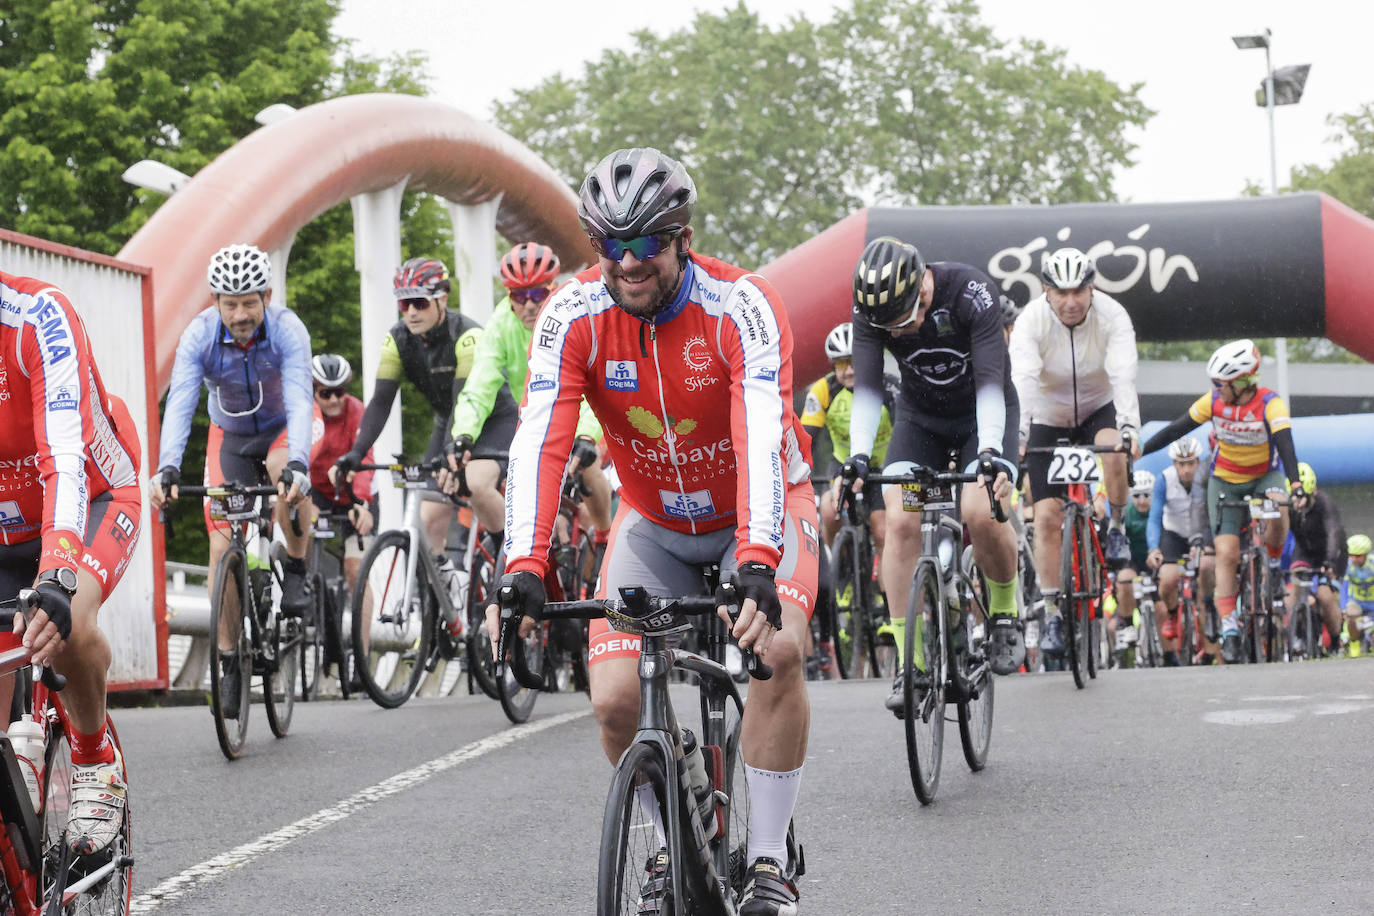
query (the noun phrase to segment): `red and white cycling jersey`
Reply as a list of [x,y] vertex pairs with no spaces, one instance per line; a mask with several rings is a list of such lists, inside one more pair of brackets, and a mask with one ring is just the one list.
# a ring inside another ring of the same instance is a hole
[[621,482],[620,498],[649,519],[677,532],[698,533],[736,526],[736,559],[778,565],[787,487],[809,479],[809,443],[792,408],[792,334],[778,294],[764,278],[714,259],[692,254],[676,299],[651,323],[634,317],[615,306],[595,266],[561,287],[542,310],[530,347],[530,367],[519,428],[511,445],[507,487],[506,549],[508,570],[543,572],[563,474],[577,424],[580,399],[585,396],[605,431],[605,443]]
[[0,430],[0,543],[17,544],[43,536],[40,571],[61,566],[75,568],[80,560],[90,501],[109,490],[138,484],[139,450],[135,427],[123,402],[107,394],[92,355],[84,327],[65,295],[47,282],[0,273]]

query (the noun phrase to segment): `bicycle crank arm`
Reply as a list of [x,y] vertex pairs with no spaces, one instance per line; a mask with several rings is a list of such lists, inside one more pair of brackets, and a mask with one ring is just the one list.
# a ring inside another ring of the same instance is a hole
[[121,855],[69,886],[64,890],[64,895],[77,895],[94,886],[112,873],[117,869],[130,868],[134,862],[133,857],[126,855]]

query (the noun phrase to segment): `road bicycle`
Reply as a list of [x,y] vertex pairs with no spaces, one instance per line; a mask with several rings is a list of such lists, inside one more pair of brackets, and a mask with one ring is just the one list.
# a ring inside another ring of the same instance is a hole
[[[665,893],[656,912],[662,916],[724,916],[735,913],[745,880],[750,808],[740,744],[744,703],[723,661],[727,642],[726,624],[715,614],[718,604],[737,605],[732,584],[726,583],[714,597],[659,598],[638,587],[620,588],[618,598],[546,604],[540,619],[547,621],[604,617],[616,631],[640,637],[640,715],[635,738],[618,762],[605,808],[598,866],[597,916],[626,916],[640,912],[640,894],[657,865]],[[681,729],[668,690],[674,669],[695,674],[701,710],[701,737]],[[500,658],[515,639],[521,613],[507,588],[501,590]],[[694,626],[688,618],[706,616],[705,655],[686,650],[676,643]],[[523,684],[538,687],[539,679],[517,652],[509,664]],[[751,652],[745,651],[744,662],[752,677],[766,680],[773,672]],[[788,849],[797,876],[804,873],[804,856],[789,826]]]
[[[986,638],[989,617],[986,606],[987,586],[966,542],[964,526],[956,515],[948,514],[957,507],[956,486],[979,480],[976,474],[935,471],[918,465],[905,474],[867,477],[868,482],[902,486],[902,511],[922,512],[922,551],[915,570],[907,604],[902,682],[904,704],[902,709],[910,774],[914,791],[923,806],[934,802],[941,771],[946,702],[955,702],[965,760],[974,773],[985,768],[990,743],[995,691]],[[993,480],[985,480],[995,519],[1006,522],[1005,512],[993,495]]]
[[1118,627],[1115,648],[1117,664],[1125,668],[1137,667],[1148,668],[1162,667],[1164,663],[1164,654],[1161,635],[1156,622],[1156,609],[1162,601],[1156,580],[1146,572],[1134,577],[1131,583],[1139,624]]
[[[311,700],[317,698],[322,676],[332,668],[342,697],[348,699],[352,689],[353,654],[351,650],[351,629],[345,617],[345,609],[351,607],[351,594],[344,570],[345,548],[340,535],[349,525],[349,510],[341,508],[317,509],[308,566],[313,604],[311,615],[307,617],[301,667],[302,699]],[[355,534],[359,548],[363,549],[363,536]]]
[[[281,588],[283,576],[280,563],[272,560],[267,540],[272,524],[272,500],[278,491],[271,485],[246,486],[232,481],[212,487],[181,485],[180,495],[209,497],[211,519],[229,522],[230,545],[219,562],[211,594],[210,637],[216,647],[223,620],[235,643],[231,650],[212,652],[210,667],[210,704],[219,744],[226,758],[237,759],[245,745],[250,706],[252,677],[260,677],[268,726],[278,739],[286,736],[292,719],[304,632],[303,618],[280,614],[274,600],[273,587]],[[223,661],[228,660],[240,671],[237,716],[225,716]],[[250,557],[248,543],[256,544],[256,552]],[[298,521],[293,509],[291,521],[294,529]]]
[[[1295,564],[1290,569],[1290,577],[1294,587],[1294,601],[1289,618],[1290,659],[1295,660],[1323,658],[1327,653],[1322,646],[1322,634],[1324,625],[1316,595],[1317,588],[1329,582],[1326,576],[1309,566]],[[1332,648],[1333,653],[1339,649],[1338,644]]]
[[1248,520],[1240,530],[1240,557],[1238,565],[1239,589],[1237,595],[1236,612],[1245,660],[1251,663],[1283,661],[1287,654],[1287,635],[1284,623],[1283,587],[1280,574],[1270,568],[1264,541],[1264,532],[1267,524],[1281,517],[1277,504],[1269,497],[1230,498],[1219,495],[1216,504],[1218,510],[1214,517],[1220,520],[1222,509],[1244,509],[1248,514]]
[[1062,502],[1060,588],[1058,607],[1065,629],[1065,655],[1076,687],[1083,690],[1089,680],[1096,678],[1103,640],[1100,611],[1104,590],[1105,560],[1093,516],[1089,486],[1101,480],[1098,454],[1118,454],[1124,450],[1127,461],[1127,480],[1132,476],[1133,468],[1129,439],[1123,440],[1123,447],[1091,445],[1071,446],[1066,439],[1061,439],[1055,446],[1026,448],[1026,454],[1048,454],[1052,456],[1046,483],[1067,486],[1066,494],[1058,497]]
[[[66,679],[50,669],[31,667],[31,653],[11,631],[16,608],[27,616],[38,604],[37,592],[23,588],[17,597],[0,605],[0,677],[14,677],[13,720],[19,712],[29,713],[45,732],[37,811],[21,770],[30,764],[19,759],[8,735],[0,732],[0,815],[5,827],[0,833],[0,912],[25,916],[69,914],[126,914],[132,902],[133,851],[129,799],[126,794],[124,826],[105,852],[90,859],[75,857],[65,835],[71,799],[71,725],[60,694]],[[118,734],[107,714],[106,727],[110,739],[123,756]],[[128,785],[127,767],[122,775]]]
[[879,630],[888,620],[888,614],[875,573],[873,540],[869,517],[871,510],[863,492],[855,493],[847,483],[840,488],[836,511],[842,524],[830,548],[835,613],[832,634],[841,676],[848,678],[880,677],[890,679],[896,674],[896,646],[880,638]]
[[436,490],[434,477],[443,459],[414,463],[399,457],[390,464],[359,464],[357,470],[389,470],[395,486],[408,492],[402,527],[378,533],[363,557],[351,607],[351,642],[356,674],[367,694],[382,708],[398,708],[416,692],[423,678],[441,663],[465,657],[471,677],[490,695],[498,698],[512,721],[525,721],[534,698],[511,680],[499,690],[492,672],[491,653],[482,622],[498,562],[499,549],[474,519],[457,568],[466,572],[465,595],[452,596],[420,522],[420,492]]

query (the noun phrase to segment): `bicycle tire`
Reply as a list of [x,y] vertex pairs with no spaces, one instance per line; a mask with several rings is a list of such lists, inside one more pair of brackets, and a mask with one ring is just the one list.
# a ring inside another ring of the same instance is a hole
[[264,703],[269,727],[275,737],[286,738],[293,716],[298,676],[298,664],[304,643],[300,618],[283,616],[278,612],[272,620],[271,625],[260,630],[262,638],[264,669],[262,678]]
[[1179,631],[1179,645],[1177,653],[1180,666],[1191,666],[1195,655],[1196,625],[1196,611],[1192,599],[1184,596],[1180,596],[1178,609]]
[[[425,673],[437,610],[422,562],[417,562],[413,597],[407,600],[408,585],[405,581],[411,546],[411,537],[406,531],[390,530],[377,537],[364,555],[352,605],[352,644],[356,671],[366,693],[382,708],[398,708],[413,695]],[[372,612],[364,613],[364,601],[370,585]],[[369,641],[364,645],[364,626],[368,627]]]
[[956,704],[962,750],[969,769],[976,773],[985,768],[990,747],[995,695],[995,679],[989,667],[983,667],[983,674],[976,684],[969,679],[970,672],[986,662],[987,636],[976,647],[973,641],[972,619],[969,615],[969,609],[965,608],[963,625],[967,630],[965,642],[968,650],[956,654],[951,663],[959,673],[979,694],[978,699],[962,699]]
[[352,691],[350,683],[353,657],[346,633],[342,610],[347,601],[347,591],[346,580],[340,579],[337,588],[329,587],[325,590],[323,609],[324,635],[324,657],[326,664],[332,660],[342,699],[349,699]]
[[1105,629],[1097,618],[1096,605],[1101,596],[1100,579],[1094,568],[1096,556],[1089,527],[1092,523],[1084,512],[1078,515],[1078,561],[1082,586],[1078,600],[1080,631],[1085,641],[1082,646],[1088,678],[1094,680],[1097,676]]
[[1156,605],[1152,599],[1145,599],[1141,606],[1141,629],[1143,633],[1140,639],[1140,644],[1144,646],[1145,651],[1137,655],[1137,667],[1157,668],[1163,666],[1163,657],[1162,640],[1158,630],[1155,617]]
[[[658,823],[667,824],[666,804],[667,784],[662,754],[658,746],[637,742],[627,750],[617,765],[604,811],[598,867],[597,916],[633,916],[639,912],[639,898],[645,874],[644,868],[664,845],[653,827],[656,813]],[[677,901],[672,898],[671,871],[677,864],[669,862],[668,892],[658,912],[664,916],[683,916],[690,912],[688,901]],[[635,789],[641,782],[652,786],[657,812],[646,812]]]
[[303,636],[300,646],[300,658],[298,666],[301,690],[300,698],[304,703],[317,699],[324,665],[324,644],[325,590],[323,577],[317,573],[311,577],[310,586],[313,600],[307,616],[302,619]]
[[479,545],[472,555],[472,570],[469,579],[468,608],[468,629],[465,644],[467,668],[478,688],[491,699],[498,700],[500,696],[496,681],[493,656],[494,652],[485,624],[486,609],[494,592],[495,579],[499,549],[496,556],[490,556],[478,541]]
[[[842,678],[864,678],[863,654],[866,644],[864,633],[864,617],[860,605],[861,596],[857,594],[853,570],[856,563],[853,531],[843,527],[837,534],[831,549],[834,589],[835,625],[833,633],[835,651]],[[840,599],[846,591],[845,584],[850,598],[842,605]]]
[[[42,879],[43,898],[46,902],[53,892],[63,848],[71,799],[71,749],[61,717],[49,733],[45,754],[44,786],[42,796],[44,803],[40,816],[42,855]],[[128,789],[128,770],[125,762],[123,775],[126,790],[123,826],[108,851],[90,861],[74,858],[65,884],[70,885],[94,869],[105,865],[114,857],[128,857],[128,865],[116,868],[104,879],[62,907],[63,916],[124,916],[132,905],[133,875],[132,814]],[[109,737],[122,756],[122,746],[112,721],[107,714],[106,726]]]
[[[914,791],[922,805],[933,804],[938,788],[943,752],[943,734],[945,721],[946,641],[939,586],[933,564],[920,561],[915,572],[907,606],[907,625],[904,629],[904,659],[902,667],[903,715],[909,770]],[[920,674],[914,662],[918,650],[926,661],[925,678],[929,685],[923,692],[919,686]],[[924,621],[922,645],[917,646],[915,640],[916,629],[910,622],[918,618]]]
[[[247,581],[246,555],[239,549],[229,549],[223,556],[218,565],[209,623],[210,640],[214,649],[210,654],[210,704],[218,742],[225,757],[234,760],[241,754],[245,741],[250,708],[250,691],[254,665],[254,640],[252,630],[257,627],[249,608],[251,597]],[[238,718],[225,719],[221,698],[222,677],[218,641],[220,617],[227,612],[239,617],[239,634],[233,654],[237,659],[240,675]],[[226,601],[231,590],[235,595],[232,610],[226,611]]]
[[1078,601],[1076,593],[1082,586],[1079,579],[1079,570],[1075,560],[1078,542],[1078,519],[1082,508],[1078,503],[1071,502],[1065,506],[1061,532],[1060,609],[1065,629],[1065,649],[1067,662],[1077,689],[1084,689],[1088,680],[1085,656],[1083,650],[1086,640],[1081,634],[1081,624],[1078,614]]

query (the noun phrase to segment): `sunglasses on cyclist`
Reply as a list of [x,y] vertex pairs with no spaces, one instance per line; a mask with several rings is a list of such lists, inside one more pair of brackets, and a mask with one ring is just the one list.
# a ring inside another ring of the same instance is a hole
[[832,360],[832,367],[837,371],[844,371],[852,368],[853,363],[851,358],[848,357],[838,358],[839,359]]
[[921,317],[922,305],[918,299],[905,319],[891,324],[879,324],[875,327],[885,331],[893,331],[902,329],[914,323]]
[[335,388],[316,388],[315,395],[323,400],[328,400],[338,398],[342,398],[347,394],[346,389],[339,387]]
[[1246,375],[1227,380],[1212,379],[1213,388],[1220,389],[1229,383],[1235,391],[1241,391],[1256,384],[1256,377],[1253,375]]
[[423,297],[402,299],[398,301],[398,309],[403,313],[410,309],[420,312],[427,310],[430,306],[431,300]]
[[604,238],[593,237],[591,241],[598,254],[619,263],[627,252],[634,254],[637,260],[641,261],[654,258],[671,245],[672,241],[679,235],[679,231],[669,231],[630,239]]
[[540,304],[547,299],[551,292],[547,287],[536,287],[528,289],[513,290],[508,294],[512,302],[518,304],[525,304],[529,303]]

